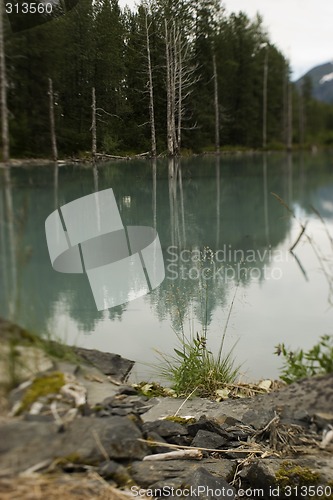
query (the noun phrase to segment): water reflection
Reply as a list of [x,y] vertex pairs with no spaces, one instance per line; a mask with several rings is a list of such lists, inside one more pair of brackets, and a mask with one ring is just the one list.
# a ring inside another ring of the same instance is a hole
[[[55,166],[48,169],[15,169],[1,171],[0,210],[1,264],[0,314],[15,319],[23,325],[42,334],[51,328],[58,335],[67,335],[69,341],[84,344],[138,358],[150,359],[152,347],[173,348],[173,330],[180,331],[193,321],[198,329],[208,327],[218,335],[225,322],[226,315],[237,286],[239,299],[234,309],[235,317],[230,326],[231,333],[242,337],[245,327],[253,342],[258,330],[265,328],[271,336],[266,354],[273,351],[274,343],[282,342],[285,328],[282,318],[288,318],[294,335],[304,335],[304,325],[296,326],[300,302],[286,310],[284,298],[303,300],[305,280],[295,259],[287,259],[288,250],[300,230],[270,192],[276,193],[288,203],[300,218],[309,218],[319,246],[323,239],[323,226],[311,209],[311,204],[319,211],[332,234],[333,210],[333,175],[329,157],[315,156],[265,155],[243,157],[213,157],[165,161],[116,163],[100,166]],[[166,278],[160,287],[144,298],[103,312],[97,312],[88,282],[83,275],[54,273],[49,260],[44,231],[45,219],[54,209],[75,199],[109,187],[113,188],[124,225],[148,225],[157,229],[162,246],[166,269]],[[313,289],[313,314],[309,306],[305,314],[311,316],[317,327],[313,334],[327,333],[328,318],[318,317],[317,311],[322,305],[325,284],[305,245],[298,247],[297,256]],[[133,330],[144,339],[139,346],[129,333]],[[275,280],[271,272],[279,268],[284,275]],[[88,334],[82,338],[80,332]]]
[[2,209],[1,229],[3,252],[3,273],[4,277],[3,282],[6,288],[7,308],[7,316],[12,320],[14,319],[17,307],[18,295],[18,271],[17,269],[18,263],[17,238],[15,224],[16,224],[14,210],[12,188],[11,171],[9,167],[5,166],[3,174],[4,183]]

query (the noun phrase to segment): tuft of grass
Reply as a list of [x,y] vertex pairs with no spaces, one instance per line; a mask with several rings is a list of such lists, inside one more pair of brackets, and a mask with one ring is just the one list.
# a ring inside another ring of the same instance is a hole
[[159,353],[165,363],[160,369],[162,377],[170,381],[173,389],[178,396],[187,396],[192,393],[196,393],[200,397],[212,397],[218,389],[225,384],[234,382],[238,374],[240,366],[235,366],[235,361],[233,355],[233,350],[235,346],[224,356],[215,357],[211,351],[209,351],[206,345],[206,337],[197,335],[188,339],[184,336],[178,338],[181,343],[181,349],[174,349],[175,355],[169,356]]
[[185,335],[182,321],[181,323],[181,332],[175,332],[179,343],[179,348],[174,349],[174,355],[168,355],[158,352],[159,356],[163,361],[162,365],[158,365],[158,370],[161,377],[171,382],[171,387],[175,392],[177,396],[181,396],[190,397],[195,394],[200,397],[216,397],[216,391],[226,384],[234,383],[241,367],[236,365],[233,353],[236,343],[225,355],[224,350],[224,345],[228,326],[236,296],[239,284],[237,284],[229,309],[219,348],[217,355],[215,355],[207,348],[207,337],[209,320],[208,307],[208,290],[207,285],[200,290],[205,293],[201,298],[201,306],[203,309],[202,317],[204,318],[201,335],[192,333],[189,338]]

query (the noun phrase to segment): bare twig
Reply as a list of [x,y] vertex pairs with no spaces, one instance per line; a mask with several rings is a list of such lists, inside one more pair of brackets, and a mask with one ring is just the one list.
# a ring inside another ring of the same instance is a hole
[[190,446],[184,446],[166,443],[157,441],[147,440],[139,438],[138,441],[145,443],[151,446],[160,446],[167,447],[173,449],[178,449],[191,450],[195,449],[197,450],[204,451],[212,453],[256,453],[263,454],[265,451],[258,449],[235,448],[225,449],[217,449],[201,447],[196,447],[194,448]]
[[189,459],[193,459],[200,460],[203,456],[202,452],[198,449],[194,449],[190,450],[179,450],[165,453],[161,453],[152,455],[148,455],[143,458],[143,461],[159,461],[166,460]]
[[299,242],[306,229],[307,223],[309,222],[306,222],[305,225],[302,225],[301,223],[301,230],[299,235],[293,245],[289,248],[289,252],[293,253],[293,251]]
[[177,416],[179,412],[188,400],[195,392],[198,388],[198,386],[196,386],[193,391],[189,394],[180,406],[174,415],[175,416]]
[[94,429],[93,428],[92,433],[94,438],[98,447],[98,448],[105,459],[105,460],[109,462],[110,460],[110,458],[105,448],[102,443],[96,430]]

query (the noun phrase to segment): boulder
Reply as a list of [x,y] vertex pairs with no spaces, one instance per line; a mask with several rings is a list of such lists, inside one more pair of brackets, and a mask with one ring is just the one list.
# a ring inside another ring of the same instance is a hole
[[77,355],[90,363],[103,373],[107,375],[111,376],[121,381],[127,380],[126,379],[135,362],[124,358],[119,355],[100,351],[93,349],[88,349],[77,347],[73,349]]
[[129,419],[125,417],[112,417],[100,419],[88,417],[75,419],[63,432],[58,432],[54,423],[21,421],[12,421],[0,427],[0,469],[7,469],[16,472],[22,471],[42,461],[62,458],[66,460],[89,464],[97,464],[105,460],[105,452],[111,459],[130,460],[141,459],[150,452],[147,445],[137,440],[143,436],[137,426]]

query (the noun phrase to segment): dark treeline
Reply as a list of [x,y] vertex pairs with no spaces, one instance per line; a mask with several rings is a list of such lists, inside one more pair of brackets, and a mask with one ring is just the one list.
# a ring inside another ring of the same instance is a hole
[[33,156],[50,155],[48,79],[53,80],[55,118],[58,146],[61,155],[77,155],[92,150],[92,88],[96,97],[97,151],[112,154],[153,151],[177,154],[182,150],[199,151],[217,149],[219,145],[250,148],[283,146],[290,142],[306,144],[325,140],[325,132],[333,123],[332,107],[314,102],[307,87],[297,90],[290,85],[290,74],[288,62],[281,52],[271,43],[260,18],[251,20],[243,13],[227,15],[218,0],[157,0],[150,5],[142,4],[134,11],[120,9],[117,0],[80,0],[77,6],[63,17],[38,27],[17,33],[7,32],[5,42],[8,83],[8,99],[11,151],[13,155]]

